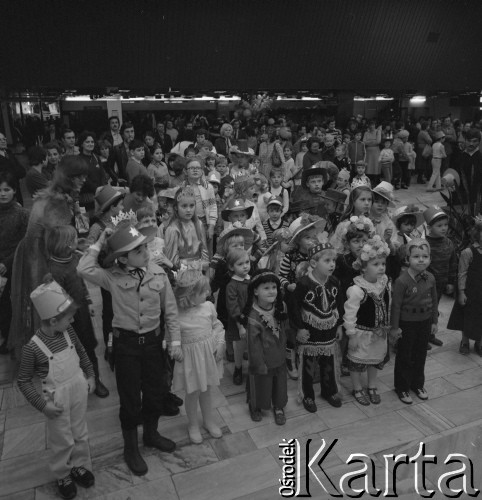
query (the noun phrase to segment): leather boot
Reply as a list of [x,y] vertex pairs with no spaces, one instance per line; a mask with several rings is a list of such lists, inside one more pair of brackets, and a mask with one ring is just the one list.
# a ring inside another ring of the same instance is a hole
[[95,379],[96,387],[94,393],[100,398],[105,398],[109,396],[109,391],[106,387],[101,381],[100,378],[96,377]]
[[161,451],[171,453],[176,449],[176,444],[171,440],[160,435],[157,429],[158,423],[158,418],[152,418],[146,419],[143,425],[143,441],[145,446],[157,448]]
[[124,442],[124,460],[133,474],[140,476],[145,475],[148,470],[147,465],[139,452],[138,443],[137,427],[133,429],[122,429],[122,431]]

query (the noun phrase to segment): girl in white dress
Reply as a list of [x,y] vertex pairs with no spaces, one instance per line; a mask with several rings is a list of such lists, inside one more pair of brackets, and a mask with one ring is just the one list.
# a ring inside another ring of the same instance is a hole
[[203,426],[213,438],[222,438],[222,432],[216,423],[213,412],[211,393],[211,386],[219,385],[222,375],[225,346],[224,327],[218,319],[214,303],[205,300],[210,291],[207,277],[203,276],[200,269],[189,268],[178,273],[174,290],[179,310],[178,320],[181,328],[181,342],[183,354],[183,361],[175,363],[173,379],[173,391],[186,390],[185,407],[188,419],[188,432],[191,442],[199,445],[203,440],[199,426],[197,409],[199,401],[203,418]]

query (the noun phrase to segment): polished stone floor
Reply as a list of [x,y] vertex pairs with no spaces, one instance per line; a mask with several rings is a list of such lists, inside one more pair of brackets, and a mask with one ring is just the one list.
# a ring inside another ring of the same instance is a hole
[[[427,465],[425,487],[437,490],[438,479],[452,467],[443,463],[449,453],[462,453],[472,460],[475,471],[475,487],[481,488],[482,444],[482,359],[472,352],[468,357],[457,353],[461,333],[445,330],[453,300],[445,296],[441,303],[440,336],[445,345],[430,350],[426,366],[428,401],[423,402],[415,398],[412,407],[402,404],[393,391],[393,359],[381,373],[378,386],[382,397],[381,405],[365,407],[356,403],[350,393],[350,378],[341,378],[340,391],[344,405],[336,410],[317,397],[318,412],[310,415],[296,401],[296,383],[289,381],[289,401],[286,409],[287,423],[283,428],[275,425],[272,415],[265,412],[262,422],[256,423],[250,419],[242,386],[234,386],[231,381],[232,364],[225,364],[225,376],[220,387],[214,390],[216,416],[224,433],[222,439],[205,439],[201,445],[190,445],[187,434],[185,411],[180,416],[160,419],[159,431],[177,442],[179,448],[171,455],[148,449],[141,450],[149,465],[148,475],[139,478],[130,473],[122,460],[122,441],[118,418],[118,398],[113,375],[102,359],[102,379],[112,392],[109,398],[102,400],[93,395],[89,397],[88,422],[92,467],[96,477],[96,485],[88,490],[79,489],[78,498],[118,500],[139,499],[187,500],[218,499],[278,499],[279,480],[282,476],[279,444],[283,439],[298,438],[302,447],[311,438],[311,449],[316,452],[323,438],[327,443],[338,440],[323,464],[325,472],[337,486],[343,474],[361,467],[346,463],[352,453],[363,453],[372,459],[378,488],[385,489],[385,455],[405,453],[411,457],[416,455],[420,442],[426,443],[426,454],[436,454],[438,464]],[[42,500],[58,497],[47,466],[48,453],[44,417],[26,403],[13,382],[14,364],[3,355],[0,359],[0,499],[19,500]],[[421,498],[415,491],[414,478],[420,476],[411,465],[403,465],[396,470],[398,498]],[[396,192],[401,202],[437,203],[436,195],[428,195],[418,186],[408,192]],[[313,476],[309,475],[310,493],[314,498],[331,498],[330,492],[325,492]],[[304,455],[301,461],[301,484],[306,474]],[[350,488],[363,487],[360,480],[356,480]],[[94,301],[98,303],[99,293],[93,290]],[[453,481],[451,488],[457,487],[461,481]],[[95,321],[99,326],[99,305]],[[433,498],[446,498],[441,492]]]

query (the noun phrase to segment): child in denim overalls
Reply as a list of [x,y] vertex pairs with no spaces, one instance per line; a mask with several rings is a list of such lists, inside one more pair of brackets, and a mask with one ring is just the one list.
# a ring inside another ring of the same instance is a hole
[[[30,404],[46,415],[49,443],[52,454],[49,465],[56,480],[61,497],[67,499],[74,498],[76,494],[75,482],[84,487],[91,487],[95,482],[93,474],[86,468],[90,462],[87,425],[85,417],[88,393],[92,393],[95,388],[94,373],[92,365],[81,343],[70,325],[77,306],[56,281],[41,285],[32,292],[31,299],[41,320],[41,327],[23,349],[18,378],[18,386]],[[32,381],[34,373],[41,379],[42,395],[37,392]]]

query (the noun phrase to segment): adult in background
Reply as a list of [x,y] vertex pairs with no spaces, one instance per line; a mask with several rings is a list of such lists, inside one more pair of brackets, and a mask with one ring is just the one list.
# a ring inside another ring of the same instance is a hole
[[451,120],[450,116],[448,116],[444,118],[443,117],[441,129],[444,132],[445,136],[444,146],[447,157],[442,160],[442,173],[448,168],[449,168],[454,151],[457,147],[457,135],[454,127]]
[[461,183],[461,187],[465,194],[470,215],[473,217],[480,214],[482,193],[482,154],[479,148],[481,141],[481,134],[480,130],[473,128],[466,133],[466,137],[465,150],[461,153],[458,168],[460,175]]
[[[129,147],[130,142],[135,139],[135,131],[132,122],[124,122],[120,130],[121,135],[123,140],[122,144],[114,147],[114,151],[112,156],[111,163],[115,162],[117,166],[119,173],[119,181],[120,185],[125,185],[127,177],[126,168],[129,158],[130,158]],[[120,182],[122,179],[123,183]]]
[[307,143],[308,149],[306,153],[303,158],[303,170],[309,169],[313,165],[323,160],[322,147],[322,143],[318,137],[314,137],[314,136],[309,138]]
[[233,127],[228,123],[224,123],[220,129],[220,136],[215,141],[214,146],[218,154],[223,156],[228,157],[231,148],[234,144],[232,140]]
[[433,141],[431,136],[428,131],[429,124],[428,120],[421,123],[421,129],[417,137],[417,148],[416,167],[418,176],[416,181],[420,184],[424,183],[423,175],[424,177],[424,174],[427,180],[430,178],[432,172],[431,165],[431,155],[424,157],[423,152],[427,146],[431,146]]
[[373,185],[378,184],[381,172],[381,166],[379,163],[381,136],[381,129],[376,127],[376,123],[373,119],[368,122],[368,127],[363,136],[363,142],[366,148],[366,161],[367,165],[366,172],[367,176],[371,179]]
[[20,189],[20,179],[24,178],[26,174],[25,169],[16,158],[14,154],[7,148],[7,139],[5,133],[2,131],[0,131],[0,172],[8,172],[12,173],[16,180],[16,198],[17,202],[23,205],[23,200],[22,195]]
[[37,191],[48,187],[49,181],[44,172],[47,162],[47,154],[43,147],[37,146],[32,146],[28,151],[28,159],[30,168],[28,170],[25,179],[25,185],[31,196],[33,197]]
[[79,205],[85,209],[90,218],[93,216],[95,207],[94,197],[98,188],[107,184],[108,177],[104,169],[98,156],[94,152],[95,144],[95,133],[88,131],[83,131],[79,136],[78,140],[80,151],[80,157],[88,164],[88,169],[87,178],[80,192],[79,201]]
[[13,349],[18,360],[23,346],[40,326],[40,319],[31,304],[30,294],[43,280],[48,271],[44,242],[46,233],[50,228],[62,225],[75,225],[75,217],[79,214],[78,197],[81,189],[87,178],[88,167],[85,161],[77,156],[67,156],[62,159],[55,173],[51,187],[38,192],[32,207],[25,236],[17,247],[12,268],[12,288],[11,292],[12,306],[12,320],[8,342],[8,349]]
[[169,153],[173,147],[174,143],[170,135],[166,134],[164,125],[162,122],[158,122],[156,126],[156,131],[154,135],[154,141],[160,144],[164,153],[165,154]]
[[7,280],[2,292],[0,290],[0,332],[3,338],[3,342],[0,346],[0,354],[8,354],[8,350],[7,345],[12,315],[11,297],[12,269],[13,262],[16,249],[20,242],[24,237],[27,227],[29,215],[28,210],[24,209],[15,199],[17,181],[14,175],[8,171],[0,172],[0,278]]
[[173,123],[171,120],[167,120],[166,123],[166,134],[170,136],[173,144],[175,144],[177,140],[177,138],[179,134],[178,129],[174,128]]
[[123,142],[123,138],[120,132],[120,119],[116,116],[112,116],[108,118],[109,126],[109,131],[103,133],[100,140],[108,140],[113,147],[121,145]]
[[62,136],[63,156],[74,156],[80,154],[79,148],[75,145],[76,137],[74,131],[70,129],[66,128],[63,132]]

